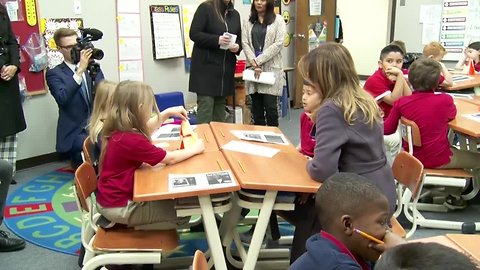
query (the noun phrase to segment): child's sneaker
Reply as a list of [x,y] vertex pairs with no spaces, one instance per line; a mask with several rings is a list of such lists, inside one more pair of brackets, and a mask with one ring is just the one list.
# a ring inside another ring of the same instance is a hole
[[449,209],[454,210],[461,210],[466,208],[467,206],[467,205],[466,201],[462,198],[458,196],[450,195],[448,195],[443,205]]

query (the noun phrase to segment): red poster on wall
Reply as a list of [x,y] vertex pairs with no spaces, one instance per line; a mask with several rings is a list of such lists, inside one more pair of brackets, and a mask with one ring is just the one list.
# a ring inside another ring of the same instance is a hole
[[[20,46],[21,64],[21,72],[19,78],[25,77],[26,90],[31,94],[36,94],[45,93],[46,86],[45,88],[44,69],[34,72],[30,71],[30,69],[39,69],[38,64],[33,66],[37,68],[32,68],[32,62],[29,56],[23,48],[21,47],[27,44],[31,35],[35,33],[39,36],[39,26],[37,16],[35,1],[31,0],[1,0],[9,10],[9,15],[12,22],[13,31]],[[28,7],[26,9],[26,2]]]

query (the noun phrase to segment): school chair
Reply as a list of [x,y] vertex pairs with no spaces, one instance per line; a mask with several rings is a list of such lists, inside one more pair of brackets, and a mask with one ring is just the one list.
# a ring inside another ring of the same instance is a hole
[[[467,179],[472,179],[473,183],[473,189],[470,193],[461,196],[464,200],[469,200],[475,197],[480,188],[479,184],[472,174],[462,169],[436,169],[424,168],[422,187],[428,186],[447,187],[454,187],[461,188],[465,186]],[[475,223],[465,222],[461,222],[442,220],[426,219],[418,211],[418,225],[426,227],[457,230],[462,230],[462,232],[473,232],[480,229],[480,222]],[[418,147],[422,145],[420,131],[415,122],[402,117],[400,121],[401,122],[402,138],[408,143],[408,150],[411,155],[413,155],[413,145]],[[448,208],[443,205],[439,205],[424,203],[417,203],[415,208],[419,211],[424,211],[447,212]]]
[[89,137],[88,135],[84,141],[82,151],[81,153],[83,161],[88,163],[92,164],[92,157],[94,149],[94,146]]
[[[183,92],[177,91],[172,91],[174,92],[159,93],[155,94],[155,99],[160,111],[162,111],[168,108],[177,106],[181,106],[185,107],[184,97]],[[192,125],[196,124],[196,116],[192,114],[189,114],[189,121]]]
[[207,270],[209,269],[208,265],[207,260],[204,253],[202,251],[198,250],[197,249],[195,253],[191,270]]
[[145,231],[137,230],[130,228],[117,226],[110,229],[103,229],[95,224],[95,204],[91,195],[96,189],[97,180],[94,168],[90,163],[84,163],[75,171],[75,192],[83,216],[82,221],[81,233],[82,243],[86,251],[84,261],[83,270],[93,270],[109,264],[161,264],[163,256],[175,250],[179,245],[179,238],[175,229],[167,230]]

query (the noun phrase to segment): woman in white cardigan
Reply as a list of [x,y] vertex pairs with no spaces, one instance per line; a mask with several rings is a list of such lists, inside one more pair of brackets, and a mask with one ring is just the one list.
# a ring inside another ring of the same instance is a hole
[[281,52],[283,46],[286,33],[286,26],[282,16],[274,14],[274,0],[253,0],[251,7],[251,11],[249,20],[245,21],[242,26],[242,46],[249,64],[255,71],[255,76],[258,78],[262,72],[273,72],[275,75],[275,83],[271,85],[247,81],[247,93],[251,96],[252,102],[252,111],[254,123],[256,125],[278,126],[278,97],[282,95],[283,85],[283,64]]

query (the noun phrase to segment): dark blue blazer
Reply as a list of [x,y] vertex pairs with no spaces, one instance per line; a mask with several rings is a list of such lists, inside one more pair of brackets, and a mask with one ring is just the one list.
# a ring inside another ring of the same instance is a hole
[[[92,109],[93,102],[89,102],[86,95],[81,91],[81,87],[73,78],[74,73],[63,61],[62,63],[46,72],[46,81],[52,95],[55,99],[58,105],[59,113],[57,128],[56,151],[63,153],[69,152],[72,148],[75,139],[83,133],[84,134]],[[91,77],[87,75],[86,77],[89,93],[93,88]],[[105,78],[101,70],[97,75],[95,80],[96,84]]]

